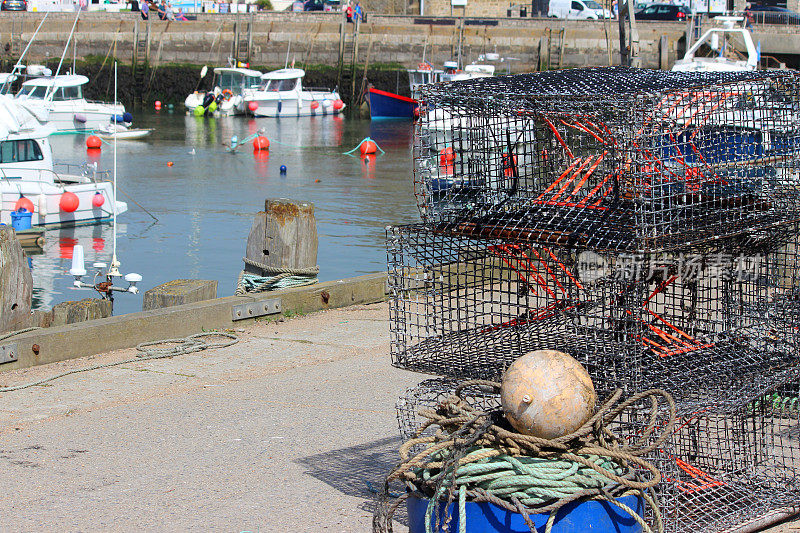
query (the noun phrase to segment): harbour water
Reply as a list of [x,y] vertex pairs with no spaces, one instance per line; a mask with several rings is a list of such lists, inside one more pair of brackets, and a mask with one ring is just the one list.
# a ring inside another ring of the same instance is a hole
[[[146,141],[119,141],[117,153],[119,199],[128,202],[129,210],[118,218],[117,254],[122,273],[137,272],[145,279],[139,284],[142,291],[172,279],[189,278],[219,280],[218,295],[233,295],[254,213],[263,209],[265,198],[284,198],[315,203],[318,226],[320,279],[327,281],[386,269],[385,225],[418,221],[411,178],[412,124],[401,121],[372,122],[365,120],[336,117],[285,119],[250,119],[239,117],[201,118],[163,111],[158,114],[138,113],[135,126],[155,129]],[[73,289],[69,271],[74,244],[82,244],[86,252],[86,264],[91,276],[91,264],[96,261],[110,262],[114,236],[110,224],[47,230],[44,254],[31,256],[34,285],[34,307],[49,308],[59,302],[97,296],[93,291]],[[56,159],[92,162],[81,134],[51,137]],[[232,155],[224,145],[235,135],[241,139],[263,128],[271,144],[269,152],[255,156],[249,143]],[[342,155],[370,135],[386,153],[365,162],[359,157]],[[141,311],[142,295],[120,294],[115,299],[114,314]],[[97,168],[110,169],[113,163],[113,149],[104,144]],[[135,204],[133,199],[157,218],[157,222]],[[280,173],[281,165],[288,167],[285,176]]]

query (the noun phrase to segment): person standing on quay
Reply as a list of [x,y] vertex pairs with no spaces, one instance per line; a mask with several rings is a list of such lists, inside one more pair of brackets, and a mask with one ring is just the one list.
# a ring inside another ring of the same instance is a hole
[[362,8],[361,8],[359,0],[356,0],[355,4],[354,15],[354,20],[358,22],[360,22],[362,17]]
[[148,20],[149,18],[149,7],[148,0],[143,0],[140,9],[140,13],[143,20]]
[[348,23],[352,23],[353,21],[353,8],[350,2],[348,1],[345,8],[346,19]]

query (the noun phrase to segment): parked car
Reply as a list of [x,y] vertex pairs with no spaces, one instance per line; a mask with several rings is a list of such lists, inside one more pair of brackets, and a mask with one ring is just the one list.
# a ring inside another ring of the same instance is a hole
[[0,4],[0,10],[5,11],[27,11],[27,4],[26,0],[3,0]]
[[685,21],[687,17],[691,16],[691,12],[686,7],[677,5],[667,4],[651,4],[651,5],[635,13],[636,20],[649,20],[672,21]]
[[610,18],[611,15],[609,10],[605,9],[598,3],[594,0],[550,0],[548,12],[548,17],[572,19],[593,19]]
[[303,11],[323,11],[325,3],[324,0],[304,0],[304,6]]
[[341,4],[340,0],[324,0],[324,11],[330,12],[331,11],[337,12],[341,11]]
[[785,8],[775,6],[759,5],[751,5],[749,10],[751,15],[751,22],[755,23],[774,24],[787,24],[796,25],[800,24],[800,13],[795,12]]

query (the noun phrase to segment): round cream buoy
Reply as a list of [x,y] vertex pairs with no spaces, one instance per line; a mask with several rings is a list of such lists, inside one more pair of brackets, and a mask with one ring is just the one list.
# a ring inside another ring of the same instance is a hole
[[520,433],[548,439],[554,439],[573,432],[586,422],[594,412],[596,397],[594,386],[586,369],[576,360],[565,353],[553,350],[536,350],[518,358],[507,370],[503,377],[501,388],[501,397],[502,407],[506,417],[515,429]]

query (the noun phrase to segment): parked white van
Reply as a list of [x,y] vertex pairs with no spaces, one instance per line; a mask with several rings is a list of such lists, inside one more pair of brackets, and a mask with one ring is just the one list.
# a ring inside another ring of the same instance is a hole
[[611,18],[610,11],[604,8],[594,0],[550,0],[548,14],[549,17],[572,19],[590,19]]

